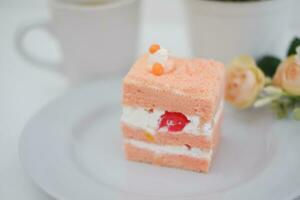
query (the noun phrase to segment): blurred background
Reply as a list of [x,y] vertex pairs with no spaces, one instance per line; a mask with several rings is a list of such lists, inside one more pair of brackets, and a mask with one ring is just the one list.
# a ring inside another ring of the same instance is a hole
[[[25,61],[17,51],[14,42],[16,31],[22,26],[32,22],[39,22],[49,19],[49,14],[48,5],[46,0],[28,0],[24,1],[12,0],[0,0],[0,200],[27,199],[34,200],[51,199],[34,185],[29,178],[24,172],[19,161],[18,154],[18,139],[23,128],[27,121],[43,106],[70,88],[73,84],[63,76],[56,73],[50,72]],[[141,0],[141,6],[140,25],[138,43],[138,55],[145,51],[149,45],[155,42],[159,43],[171,50],[172,53],[182,56],[190,56],[194,55],[191,45],[188,30],[188,24],[184,9],[184,0]],[[61,59],[61,55],[58,49],[58,44],[48,35],[41,31],[37,30],[29,34],[25,39],[24,43],[29,45],[28,50],[33,54],[45,59],[56,60]],[[294,5],[293,19],[299,19],[291,21],[291,27],[296,30],[300,30],[300,17],[299,6]],[[292,38],[287,36],[282,44],[286,44]]]
[[[71,84],[63,77],[59,75],[37,67],[23,60],[16,50],[14,43],[14,38],[16,31],[20,26],[33,22],[43,21],[49,19],[48,5],[46,0],[28,0],[24,1],[14,0],[1,0],[0,3],[0,104],[0,200],[28,199],[33,200],[52,199],[35,186],[23,170],[18,155],[18,138],[26,122],[44,105],[67,90]],[[141,36],[139,48],[139,52],[144,52],[150,43],[163,41],[164,46],[166,46],[178,55],[186,55],[190,54],[187,43],[186,32],[184,28],[183,10],[182,1],[178,0],[168,0],[164,1],[156,0],[147,0],[142,1],[141,24]],[[57,44],[45,33],[38,30],[29,34],[25,42],[30,45],[30,51],[44,58],[55,59],[59,59],[59,54],[57,51]]]

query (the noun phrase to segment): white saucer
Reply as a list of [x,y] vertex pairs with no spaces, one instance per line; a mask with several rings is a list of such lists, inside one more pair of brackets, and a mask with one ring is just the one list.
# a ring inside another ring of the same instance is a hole
[[95,82],[72,90],[40,111],[27,125],[22,135],[19,148],[21,160],[25,168],[37,185],[50,194],[59,199],[72,200],[89,200],[110,199],[114,200],[169,199],[187,199],[191,200],[206,199],[226,199],[231,200],[252,199],[270,199],[275,200],[290,199],[300,193],[300,127],[299,122],[285,120],[281,121],[273,119],[268,111],[264,110],[236,111],[226,105],[221,145],[210,173],[204,174],[174,169],[158,167],[144,164],[125,161],[122,151],[121,134],[119,126],[119,120],[121,112],[120,102],[121,82],[117,80],[106,80],[105,81]]

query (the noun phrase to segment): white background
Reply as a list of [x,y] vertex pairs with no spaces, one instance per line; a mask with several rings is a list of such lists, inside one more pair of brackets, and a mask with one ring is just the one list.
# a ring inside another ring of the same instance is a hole
[[[62,77],[53,73],[39,69],[24,61],[16,52],[13,41],[14,34],[18,27],[29,22],[45,20],[48,18],[47,5],[46,0],[28,0],[24,1],[12,0],[0,0],[0,200],[41,200],[52,199],[33,184],[23,170],[18,157],[18,139],[23,128],[27,121],[43,106],[53,99],[58,96],[72,86]],[[142,41],[140,45],[140,51],[144,50],[147,46],[153,42],[161,42],[178,55],[190,55],[185,29],[182,2],[178,0],[144,0],[143,4],[142,27]],[[37,34],[28,39],[27,43],[31,46],[34,52],[44,57],[56,58],[58,56],[55,50],[55,44],[51,43],[45,35]]]

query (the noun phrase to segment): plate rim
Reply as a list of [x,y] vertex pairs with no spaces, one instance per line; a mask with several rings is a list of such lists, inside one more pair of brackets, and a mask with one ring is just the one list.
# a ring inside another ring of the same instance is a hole
[[[36,111],[30,118],[26,123],[22,130],[20,135],[19,138],[17,146],[18,150],[18,155],[21,165],[27,176],[29,176],[31,180],[34,184],[35,185],[42,190],[47,194],[56,199],[69,200],[64,196],[59,194],[55,191],[47,187],[37,180],[37,178],[33,175],[31,171],[26,164],[25,153],[26,152],[22,151],[24,149],[25,143],[24,145],[25,139],[24,139],[29,133],[30,135],[30,129],[36,120],[45,112],[51,107],[57,104],[65,99],[68,99],[69,96],[75,94],[77,90],[78,91],[90,88],[91,86],[96,85],[97,85],[102,87],[98,89],[101,90],[105,87],[107,83],[114,82],[119,82],[121,85],[121,77],[117,76],[113,77],[110,77],[104,78],[100,80],[94,80],[78,85],[71,86],[71,88],[67,89],[67,90],[57,97],[51,100]],[[101,102],[98,103],[101,104]]]
[[[76,91],[86,90],[85,89],[89,88],[94,85],[95,86],[99,86],[97,87],[99,91],[105,87],[107,87],[107,82],[113,81],[114,82],[120,83],[120,79],[117,79],[113,78],[113,79],[109,78],[109,79],[100,80],[91,82],[87,84],[79,85],[78,87],[72,88],[68,90],[58,97],[50,101],[45,105],[38,110],[28,121],[24,127],[21,134],[19,138],[18,147],[18,154],[23,168],[26,172],[26,174],[30,177],[34,184],[51,196],[58,199],[68,199],[68,197],[67,197],[41,183],[33,174],[26,164],[25,165],[26,161],[23,149],[25,140],[24,139],[29,133],[29,131],[33,125],[36,120],[41,116],[50,108],[58,104],[58,103],[70,98],[70,96],[75,95],[79,92]],[[99,106],[103,105],[107,102],[99,102]],[[187,199],[191,198],[195,198],[197,196],[193,196],[191,197],[187,197]],[[218,194],[213,194],[212,197],[220,195]],[[129,196],[133,196],[126,192]],[[150,198],[158,198],[154,196]],[[142,197],[139,194],[138,197]],[[211,197],[211,195],[206,196]],[[173,199],[177,199],[176,197]]]

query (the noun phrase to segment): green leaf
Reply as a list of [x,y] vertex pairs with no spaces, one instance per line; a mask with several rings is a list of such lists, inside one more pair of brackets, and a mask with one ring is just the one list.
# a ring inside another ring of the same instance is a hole
[[290,44],[289,48],[288,49],[287,56],[293,55],[296,54],[296,49],[300,44],[300,38],[296,38],[298,37],[294,38]]
[[271,107],[273,111],[277,116],[277,117],[281,119],[282,118],[286,117],[288,115],[288,111],[284,108],[286,107],[284,106],[279,102],[276,101],[272,102],[272,103]]
[[293,113],[292,112],[293,119],[298,120],[300,120],[300,107],[298,108],[294,108]]
[[266,76],[273,77],[273,76],[275,73],[277,68],[281,61],[280,59],[274,56],[268,55],[257,60],[257,64],[259,68],[263,71]]
[[263,87],[263,91],[269,95],[278,95],[280,96],[284,94],[284,93],[281,88],[273,86],[268,86],[264,88]]
[[271,103],[273,100],[273,98],[271,97],[264,97],[266,98],[257,99],[259,100],[255,101],[254,106],[256,108],[262,107],[267,105]]
[[279,100],[283,107],[284,105],[285,109],[290,109],[294,107],[294,102],[291,98],[287,97],[283,98],[279,99]]
[[291,110],[292,109],[294,108],[294,101],[288,97],[283,98],[277,99],[276,100],[272,102],[272,110],[276,113],[278,118],[283,118],[287,116]]

